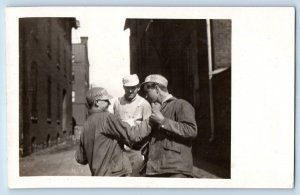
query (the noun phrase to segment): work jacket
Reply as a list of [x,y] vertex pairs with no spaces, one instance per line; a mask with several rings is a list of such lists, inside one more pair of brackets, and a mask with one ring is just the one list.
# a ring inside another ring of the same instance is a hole
[[76,154],[76,158],[77,162],[84,165],[89,163],[89,167],[93,176],[123,176],[131,173],[131,166],[127,156],[119,145],[126,144],[130,146],[134,143],[141,141],[146,136],[150,133],[149,121],[147,120],[131,128],[127,123],[122,121],[114,115],[106,111],[101,111],[91,110],[88,118],[84,125],[84,129],[81,135],[79,148]]
[[158,174],[175,173],[179,173],[187,175],[193,176],[192,171],[193,167],[192,146],[192,140],[196,137],[197,133],[197,127],[195,119],[195,113],[194,109],[191,104],[184,100],[171,97],[166,101],[162,104],[161,111],[162,115],[165,117],[161,125],[152,125],[151,139],[149,147],[149,152],[147,165],[146,170],[146,175],[153,176]]

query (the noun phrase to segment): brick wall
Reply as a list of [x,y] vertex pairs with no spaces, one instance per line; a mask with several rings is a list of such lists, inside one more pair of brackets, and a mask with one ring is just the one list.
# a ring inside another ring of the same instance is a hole
[[55,142],[57,139],[67,135],[72,129],[72,125],[71,82],[71,29],[75,23],[75,18],[21,18],[19,21],[19,35],[20,33],[19,50],[20,56],[19,60],[20,72],[20,149],[24,155],[28,154],[33,151],[33,147],[46,147],[51,143]]

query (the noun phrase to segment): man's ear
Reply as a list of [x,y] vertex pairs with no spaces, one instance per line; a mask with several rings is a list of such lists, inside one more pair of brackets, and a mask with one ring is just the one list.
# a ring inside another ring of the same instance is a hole
[[96,99],[93,104],[94,104],[95,107],[99,107],[99,103]]

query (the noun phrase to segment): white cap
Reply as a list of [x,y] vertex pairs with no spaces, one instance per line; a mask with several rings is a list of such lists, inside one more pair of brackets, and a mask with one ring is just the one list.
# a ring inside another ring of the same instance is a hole
[[139,79],[137,75],[135,74],[127,76],[122,79],[123,85],[123,86],[128,87],[135,86],[139,84]]
[[168,80],[164,77],[161,75],[157,74],[153,74],[151,75],[150,75],[146,77],[144,82],[140,85],[142,85],[146,83],[151,82],[158,83],[166,87],[168,86]]

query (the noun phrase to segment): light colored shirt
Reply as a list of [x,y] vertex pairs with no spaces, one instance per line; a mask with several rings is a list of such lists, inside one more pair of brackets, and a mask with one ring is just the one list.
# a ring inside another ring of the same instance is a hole
[[151,116],[151,107],[149,103],[143,98],[141,96],[137,95],[131,102],[127,101],[124,96],[120,97],[115,101],[114,106],[114,114],[119,117],[123,121],[127,122],[131,126],[135,125],[148,118]]

